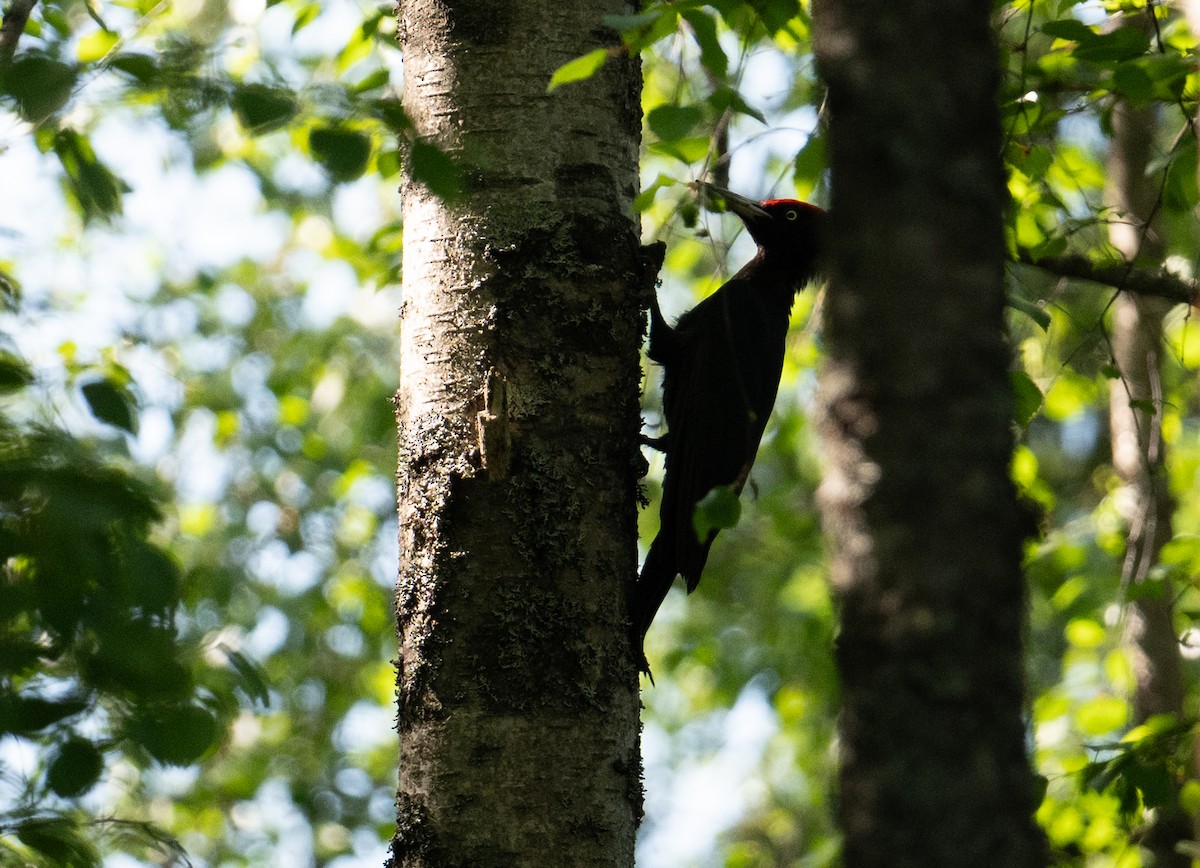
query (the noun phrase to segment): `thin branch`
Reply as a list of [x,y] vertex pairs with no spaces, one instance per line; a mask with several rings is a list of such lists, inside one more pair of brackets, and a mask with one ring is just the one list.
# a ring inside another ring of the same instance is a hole
[[1046,257],[1035,259],[1029,250],[1023,248],[1018,251],[1018,261],[1061,277],[1090,281],[1140,295],[1153,296],[1181,304],[1200,306],[1200,290],[1193,281],[1184,280],[1164,270],[1153,270],[1135,267],[1132,263],[1100,265],[1081,255],[1070,255]]
[[15,54],[18,42],[37,0],[12,0],[8,13],[3,18],[3,22],[0,26],[0,68],[8,65],[11,61]]

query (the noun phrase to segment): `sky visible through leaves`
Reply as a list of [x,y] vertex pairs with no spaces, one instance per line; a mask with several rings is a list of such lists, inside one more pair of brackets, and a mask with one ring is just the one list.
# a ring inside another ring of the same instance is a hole
[[[47,521],[48,534],[92,518],[123,528],[117,558],[143,559],[171,579],[166,598],[135,586],[133,622],[178,638],[179,682],[140,711],[159,686],[98,677],[85,642],[44,671],[14,661],[2,674],[31,697],[74,698],[67,686],[92,685],[84,705],[50,707],[48,718],[14,723],[0,706],[0,838],[20,827],[22,845],[46,853],[82,828],[108,856],[107,866],[142,865],[156,851],[150,827],[86,824],[98,816],[130,817],[176,836],[196,865],[379,865],[391,834],[394,758],[391,587],[395,575],[393,388],[399,292],[399,136],[412,136],[396,102],[403,67],[391,36],[391,5],[237,0],[231,4],[39,4],[18,55],[71,85],[61,93],[0,93],[0,274],[20,282],[20,304],[2,318],[3,415],[27,441],[62,458],[55,471],[73,483],[103,478],[94,500],[58,501],[51,490],[13,501]],[[798,297],[780,397],[734,529],[721,535],[700,591],[671,594],[647,646],[659,684],[646,692],[647,819],[639,842],[639,866],[836,864],[837,833],[831,821],[837,688],[831,656],[835,619],[813,494],[821,456],[812,423],[821,353],[819,290]],[[1190,741],[1163,723],[1132,728],[1129,662],[1120,640],[1125,494],[1107,452],[1107,393],[1112,379],[1106,306],[1113,290],[1014,266],[1009,270],[1020,441],[1012,472],[1025,493],[1043,505],[1049,532],[1028,550],[1030,738],[1048,792],[1039,814],[1053,846],[1099,868],[1134,868],[1143,808],[1177,800],[1200,811],[1200,781],[1178,759]],[[701,212],[687,182],[714,179],[714,163],[725,158],[715,130],[729,119],[729,187],[750,196],[795,196],[827,205],[822,94],[808,49],[808,6],[782,1],[653,4],[629,20],[612,22],[631,50],[642,50],[645,68],[643,194],[638,199],[644,235],[669,243],[661,293],[665,313],[678,316],[752,253],[735,219]],[[1000,6],[1002,110],[1014,207],[1007,230],[1013,248],[1107,261],[1106,109],[1115,93],[1160,109],[1152,172],[1161,181],[1166,260],[1177,272],[1193,275],[1199,258],[1195,144],[1176,136],[1186,113],[1196,114],[1196,43],[1181,19],[1160,7],[1162,41],[1100,33],[1099,24],[1117,4],[1044,0]],[[1175,581],[1179,635],[1193,636],[1200,615],[1200,342],[1190,318],[1177,306],[1167,317],[1161,411],[1177,532],[1144,593]],[[658,425],[657,371],[648,365],[644,406],[648,433]],[[156,720],[190,723],[193,737],[177,743],[150,735]],[[436,149],[420,153],[432,182],[457,182]],[[1200,642],[1183,643],[1192,708]],[[89,608],[51,616],[50,633],[73,619],[95,627]],[[641,512],[641,539],[656,529],[656,505]],[[648,453],[652,499],[661,476],[661,457]],[[42,548],[20,561],[51,573]],[[29,440],[37,430],[70,431],[72,438]]]

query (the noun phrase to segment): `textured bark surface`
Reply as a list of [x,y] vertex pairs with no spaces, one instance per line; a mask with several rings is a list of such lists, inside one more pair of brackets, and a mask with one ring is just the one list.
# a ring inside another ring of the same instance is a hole
[[[1114,362],[1121,376],[1110,385],[1110,419],[1113,465],[1125,484],[1127,496],[1120,499],[1129,528],[1122,584],[1133,599],[1125,611],[1125,643],[1136,681],[1134,716],[1138,724],[1160,713],[1182,718],[1184,697],[1181,656],[1174,622],[1173,591],[1169,576],[1159,577],[1151,594],[1140,588],[1159,559],[1162,547],[1171,539],[1174,504],[1168,488],[1161,424],[1163,396],[1160,375],[1163,341],[1162,319],[1172,305],[1167,301],[1121,293],[1113,303],[1112,344]],[[1111,243],[1129,260],[1162,261],[1164,250],[1157,219],[1158,181],[1146,172],[1158,123],[1153,109],[1140,109],[1118,99],[1111,113],[1112,136],[1108,156],[1106,202],[1118,215],[1108,230]],[[1161,808],[1153,815],[1142,845],[1151,852],[1156,868],[1188,868],[1192,858],[1176,851],[1176,844],[1193,838],[1191,822],[1181,809]]]
[[600,28],[601,16],[629,11],[623,2],[402,0],[399,11],[407,110],[417,129],[466,165],[466,194],[448,205],[409,179],[403,189],[405,238],[400,390],[397,395],[401,564],[398,591],[400,780],[393,866],[630,865],[641,806],[638,685],[629,639],[626,593],[636,571],[636,490],[639,467],[639,351],[646,286],[632,201],[637,192],[640,71],[635,58],[613,57],[596,79],[545,93],[554,69],[577,56],[618,39]]
[[830,283],[825,302],[827,360],[821,384],[827,469],[821,492],[825,523],[834,545],[833,574],[842,609],[837,659],[843,685],[839,811],[846,866],[995,867],[1045,865],[1045,842],[1032,820],[1037,794],[1024,749],[1022,637],[1024,609],[1022,542],[1034,524],[1020,506],[1008,470],[1012,450],[1010,356],[1005,333],[1002,216],[1006,203],[995,93],[997,66],[986,4],[969,0],[818,0],[813,13],[818,64],[829,86],[832,186]]

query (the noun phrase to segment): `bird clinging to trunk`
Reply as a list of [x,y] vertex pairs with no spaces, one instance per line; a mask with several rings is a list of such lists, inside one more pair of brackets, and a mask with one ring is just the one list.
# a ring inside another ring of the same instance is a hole
[[[719,199],[742,220],[758,247],[754,257],[714,293],[683,315],[673,328],[665,322],[655,297],[651,303],[649,357],[663,367],[663,404],[667,433],[654,444],[665,452],[665,471],[660,511],[660,529],[650,547],[633,595],[633,622],[640,650],[646,633],[677,574],[683,576],[689,594],[698,585],[716,529],[699,536],[693,521],[696,505],[716,487],[727,486],[738,495],[746,481],[774,403],[782,371],[789,318],[795,294],[815,277],[825,212],[816,206],[787,198],[756,202],[706,183],[700,186],[708,197]],[[643,671],[650,672],[643,651],[640,664]]]

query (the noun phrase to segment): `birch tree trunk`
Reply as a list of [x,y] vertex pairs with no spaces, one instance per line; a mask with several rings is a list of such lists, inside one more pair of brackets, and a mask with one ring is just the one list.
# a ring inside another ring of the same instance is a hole
[[837,660],[843,686],[839,819],[845,835],[845,865],[935,868],[1038,866],[1046,863],[1045,843],[1032,818],[1038,793],[1027,761],[1021,636],[1024,612],[1023,541],[1034,525],[1019,504],[1008,470],[1012,449],[1010,354],[1006,338],[1002,216],[1006,200],[995,92],[997,67],[987,4],[968,0],[817,0],[813,13],[818,62],[829,87],[832,186],[830,282],[825,304],[826,364],[822,374],[823,431],[828,465],[820,499],[834,548],[833,575],[842,608]]
[[596,78],[546,94],[553,70],[581,54],[619,41],[600,26],[602,15],[627,12],[624,2],[510,0],[501,4],[401,0],[399,16],[405,78],[404,105],[418,132],[456,157],[464,167],[465,195],[443,202],[407,175],[402,193],[405,232],[400,386],[397,397],[401,566],[398,587],[400,781],[392,866],[630,865],[641,808],[638,684],[629,638],[626,592],[635,577],[640,355],[646,285],[634,211],[640,126],[640,71],[637,59],[618,52]]
[[[1184,697],[1181,658],[1174,621],[1173,590],[1169,576],[1147,585],[1151,569],[1158,563],[1162,547],[1171,539],[1174,504],[1168,488],[1161,424],[1163,398],[1160,371],[1164,316],[1173,305],[1165,300],[1121,292],[1113,303],[1112,338],[1113,361],[1120,375],[1110,385],[1110,419],[1113,465],[1125,486],[1124,517],[1130,523],[1121,585],[1132,601],[1125,610],[1125,644],[1135,677],[1134,718],[1138,724],[1160,713],[1182,718]],[[1161,262],[1164,252],[1157,216],[1158,182],[1147,173],[1158,120],[1153,108],[1138,108],[1119,98],[1112,108],[1106,199],[1117,215],[1108,232],[1111,243],[1130,262],[1140,259]],[[1191,825],[1175,798],[1154,813],[1142,845],[1152,853],[1154,867],[1186,868],[1192,859],[1176,851],[1176,843],[1192,839]],[[1149,26],[1143,17],[1128,20],[1123,26]]]

